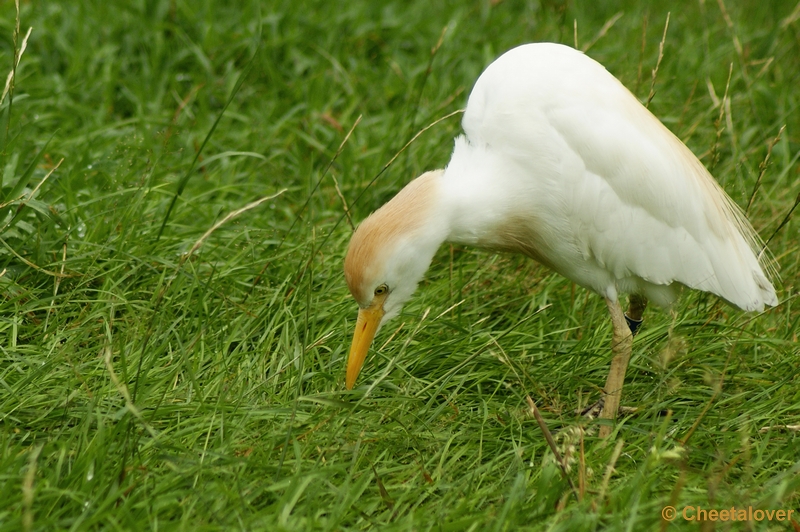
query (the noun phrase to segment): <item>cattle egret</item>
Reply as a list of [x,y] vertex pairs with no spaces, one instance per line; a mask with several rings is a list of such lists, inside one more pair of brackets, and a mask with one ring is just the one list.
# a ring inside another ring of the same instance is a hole
[[[346,387],[352,389],[378,328],[398,314],[417,286],[444,241],[498,251],[522,253],[605,298],[613,326],[612,363],[604,391],[603,419],[615,418],[632,346],[632,332],[618,300],[619,293],[631,293],[630,324],[640,319],[648,299],[660,306],[670,306],[683,286],[712,293],[742,310],[755,311],[777,304],[776,294],[760,259],[760,240],[742,213],[693,153],[600,64],[568,46],[550,43],[526,44],[508,51],[488,66],[474,85],[463,118],[464,135],[456,138],[453,154],[445,169],[428,172],[407,184],[394,198],[362,222],[352,237],[344,264],[347,284],[360,308],[347,364]],[[611,425],[605,425],[600,434],[609,434]]]

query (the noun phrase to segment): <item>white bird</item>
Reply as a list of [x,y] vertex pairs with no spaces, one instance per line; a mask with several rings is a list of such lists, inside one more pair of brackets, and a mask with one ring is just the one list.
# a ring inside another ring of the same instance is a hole
[[[606,385],[603,418],[615,418],[632,344],[632,335],[618,300],[619,293],[631,293],[631,318],[638,321],[648,299],[660,306],[670,306],[683,286],[709,292],[744,310],[755,311],[778,303],[760,252],[761,241],[736,204],[725,193],[695,155],[598,62],[567,46],[547,43],[521,45],[503,54],[483,71],[470,95],[463,119],[464,136],[456,137],[453,155],[445,169],[428,172],[407,184],[394,198],[362,222],[352,237],[345,261],[346,282],[360,308],[347,366],[346,387],[352,389],[378,327],[398,314],[417,287],[438,248],[445,242],[524,254],[605,298],[613,323],[612,364]],[[601,436],[611,432],[608,424],[601,429]]]

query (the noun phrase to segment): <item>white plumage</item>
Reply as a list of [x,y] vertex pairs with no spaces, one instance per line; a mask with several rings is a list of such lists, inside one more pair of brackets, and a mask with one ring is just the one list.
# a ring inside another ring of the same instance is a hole
[[522,45],[502,55],[485,70],[474,86],[462,121],[466,136],[457,138],[452,158],[444,171],[432,171],[411,182],[402,192],[362,223],[351,241],[345,265],[347,283],[362,309],[348,365],[348,387],[352,387],[377,327],[396,314],[415,289],[439,246],[446,241],[497,250],[524,253],[573,281],[604,296],[614,317],[616,345],[629,331],[621,331],[613,308],[620,293],[639,294],[663,306],[674,301],[681,285],[713,293],[743,310],[758,310],[777,303],[776,294],[758,258],[760,241],[742,213],[688,148],[664,126],[613,76],[586,55],[564,45],[543,43]]
[[[470,202],[469,211],[517,212],[517,216],[529,216],[531,224],[546,220],[540,253],[551,268],[577,283],[612,298],[618,292],[643,292],[650,299],[665,306],[675,299],[672,282],[711,292],[745,310],[759,310],[778,301],[756,257],[756,235],[741,213],[688,148],[664,126],[620,83],[596,62],[574,49],[558,44],[530,44],[513,49],[491,64],[478,80],[470,96],[463,122],[467,139],[459,139],[444,176],[445,187],[454,191],[469,186],[459,200]],[[490,206],[481,200],[494,189],[499,203]]]

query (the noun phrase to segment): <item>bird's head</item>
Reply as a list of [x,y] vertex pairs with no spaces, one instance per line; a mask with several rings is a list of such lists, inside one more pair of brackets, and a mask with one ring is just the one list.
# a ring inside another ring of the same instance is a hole
[[410,183],[391,200],[361,223],[351,240],[345,260],[345,276],[349,289],[359,306],[357,322],[347,364],[346,387],[352,389],[374,337],[381,325],[398,314],[406,301],[410,298],[428,267],[435,252],[448,235],[447,219],[438,199],[437,179],[442,171],[434,171],[424,174]]

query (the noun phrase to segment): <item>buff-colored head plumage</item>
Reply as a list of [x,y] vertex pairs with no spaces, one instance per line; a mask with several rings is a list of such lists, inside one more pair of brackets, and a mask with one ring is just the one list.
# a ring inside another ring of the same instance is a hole
[[430,210],[434,207],[436,196],[436,179],[442,171],[432,171],[424,174],[411,182],[392,199],[360,224],[350,242],[344,265],[346,282],[352,294],[361,307],[367,306],[372,299],[374,290],[378,285],[391,281],[387,277],[392,271],[392,256],[404,242],[425,230],[426,222],[430,217]]

